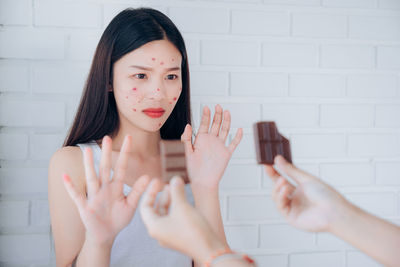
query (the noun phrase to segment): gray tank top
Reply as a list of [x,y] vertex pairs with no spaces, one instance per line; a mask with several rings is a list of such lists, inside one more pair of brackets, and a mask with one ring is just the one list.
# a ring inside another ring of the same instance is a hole
[[[149,236],[140,214],[139,209],[137,209],[133,218],[129,224],[117,235],[112,248],[110,266],[115,267],[157,267],[161,266],[166,267],[192,267],[192,259],[185,255],[170,249],[164,248],[159,245],[158,242]],[[95,169],[98,174],[101,154],[101,150],[97,143],[93,141],[85,144],[78,144],[83,153],[85,147],[89,147],[92,149],[93,153]],[[194,201],[191,190],[190,185],[186,185],[185,188],[187,198],[193,205]],[[127,195],[132,188],[125,184],[124,187],[124,194]]]

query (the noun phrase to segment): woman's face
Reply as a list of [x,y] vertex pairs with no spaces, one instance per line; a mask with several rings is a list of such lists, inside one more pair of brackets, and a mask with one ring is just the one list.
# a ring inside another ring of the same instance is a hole
[[121,123],[131,123],[135,126],[143,130],[153,132],[159,130],[168,118],[175,106],[181,94],[182,89],[181,68],[182,57],[178,49],[170,42],[166,40],[159,40],[150,42],[127,54],[113,64],[113,90]]

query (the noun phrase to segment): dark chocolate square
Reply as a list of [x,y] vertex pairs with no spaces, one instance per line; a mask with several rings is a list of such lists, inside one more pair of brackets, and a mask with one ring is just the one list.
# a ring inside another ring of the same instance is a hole
[[261,122],[258,122],[253,125],[257,162],[260,164],[267,164],[274,165],[274,158],[278,155],[282,155],[288,162],[292,163],[292,160],[289,140],[283,136],[279,133],[277,128],[275,122],[271,121],[265,121]]
[[164,182],[169,183],[169,182],[173,176],[179,176],[183,179],[185,183],[189,183],[189,181],[186,166],[186,161],[184,144],[179,140],[161,140],[160,143],[161,165],[162,169],[162,178]]

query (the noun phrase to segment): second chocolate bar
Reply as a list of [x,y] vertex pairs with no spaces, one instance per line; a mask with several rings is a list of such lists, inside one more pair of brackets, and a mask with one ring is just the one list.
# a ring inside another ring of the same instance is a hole
[[255,123],[253,127],[256,151],[257,161],[260,164],[274,164],[274,158],[278,155],[282,155],[288,162],[292,163],[291,153],[289,140],[287,139],[278,132],[275,122],[269,121],[266,121]]
[[186,166],[186,161],[184,144],[179,140],[161,140],[160,143],[161,165],[162,169],[162,178],[164,182],[169,183],[169,182],[173,176],[181,176],[185,183],[189,183],[189,181]]

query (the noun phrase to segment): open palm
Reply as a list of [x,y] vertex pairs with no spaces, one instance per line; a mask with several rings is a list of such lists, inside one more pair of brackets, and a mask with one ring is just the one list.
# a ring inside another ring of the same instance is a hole
[[124,140],[112,179],[110,180],[112,143],[111,138],[106,136],[103,140],[102,145],[102,153],[100,165],[99,178],[96,173],[94,167],[92,149],[86,148],[84,155],[84,162],[87,190],[87,196],[77,191],[71,181],[68,175],[64,173],[64,183],[69,194],[76,205],[86,230],[86,237],[99,244],[112,243],[117,234],[131,221],[136,209],[141,195],[144,191],[150,179],[146,176],[142,176],[137,180],[128,196],[125,196],[123,192],[123,181],[126,174],[131,143],[131,137],[127,136]]
[[241,140],[242,136],[242,129],[238,129],[236,135],[228,146],[225,145],[230,129],[231,119],[229,111],[223,111],[221,107],[218,104],[215,109],[215,113],[211,127],[210,126],[210,111],[208,107],[204,107],[200,126],[193,145],[191,139],[192,133],[192,129],[190,125],[187,125],[181,139],[185,143],[188,172],[191,183],[213,188],[217,187],[222,176],[234,151]]

